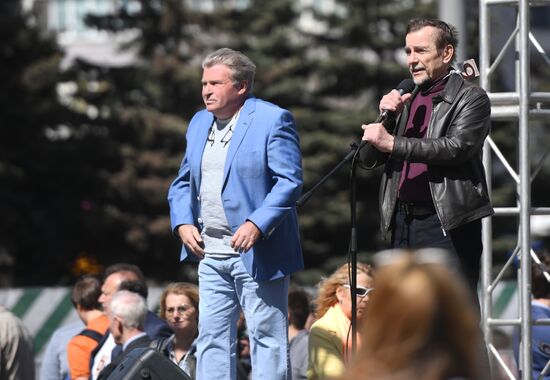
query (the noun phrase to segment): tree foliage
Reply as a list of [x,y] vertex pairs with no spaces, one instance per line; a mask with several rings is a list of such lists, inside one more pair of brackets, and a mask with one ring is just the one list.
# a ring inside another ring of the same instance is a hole
[[[39,282],[41,277],[50,273],[66,273],[67,267],[63,265],[66,253],[77,249],[66,236],[73,234],[74,215],[68,210],[79,207],[80,191],[87,187],[94,188],[95,176],[88,176],[86,159],[76,153],[87,148],[79,139],[60,140],[56,138],[65,123],[75,121],[79,117],[61,106],[56,100],[56,86],[60,78],[58,68],[62,53],[53,41],[41,38],[37,30],[30,25],[22,13],[18,1],[6,0],[0,7],[0,81],[0,107],[1,111],[0,138],[0,193],[0,258],[2,269],[12,274],[18,282],[27,283]],[[37,272],[29,268],[41,268]]]

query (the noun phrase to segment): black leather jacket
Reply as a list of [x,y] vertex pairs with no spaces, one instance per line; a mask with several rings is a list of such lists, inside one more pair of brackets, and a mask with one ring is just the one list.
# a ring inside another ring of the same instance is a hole
[[[428,164],[428,178],[432,199],[443,229],[447,231],[467,223],[494,214],[490,202],[482,159],[482,147],[490,129],[490,101],[484,90],[466,81],[458,74],[452,74],[441,94],[433,99],[433,111],[425,138],[410,138],[402,137],[406,126],[409,108],[405,107],[404,111],[390,127],[394,130],[397,125],[394,147],[391,154],[382,154],[370,145],[361,151],[362,167],[372,167],[385,162],[386,164],[380,188],[380,205],[381,229],[384,236],[390,230],[397,199],[399,183],[404,160],[412,162],[424,162]],[[419,91],[416,87],[413,96]]]

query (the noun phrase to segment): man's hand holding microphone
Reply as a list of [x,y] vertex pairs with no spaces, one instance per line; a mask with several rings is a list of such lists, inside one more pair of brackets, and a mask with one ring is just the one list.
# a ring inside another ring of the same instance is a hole
[[404,106],[412,97],[411,93],[414,89],[415,85],[412,79],[405,79],[398,84],[398,87],[382,97],[379,105],[380,115],[374,123],[364,124],[361,127],[364,131],[362,139],[363,144],[368,143],[372,145],[380,151],[388,153],[393,150],[394,142],[394,136],[387,131],[384,123],[389,118],[399,114],[403,111]]

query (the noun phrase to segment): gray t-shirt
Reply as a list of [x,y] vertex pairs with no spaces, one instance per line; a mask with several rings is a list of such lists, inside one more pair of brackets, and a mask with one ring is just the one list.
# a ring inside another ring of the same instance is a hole
[[216,119],[213,124],[203,153],[201,168],[201,184],[199,192],[201,208],[201,218],[203,225],[201,236],[204,242],[205,250],[205,255],[216,256],[239,255],[231,247],[231,238],[233,234],[228,223],[223,206],[221,195],[222,189],[224,168],[228,149],[233,130],[238,118],[238,112],[233,118],[224,120]]

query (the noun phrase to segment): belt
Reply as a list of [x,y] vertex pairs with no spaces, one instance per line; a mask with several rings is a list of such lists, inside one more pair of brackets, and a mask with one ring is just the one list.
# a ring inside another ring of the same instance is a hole
[[416,217],[423,216],[432,215],[436,213],[435,206],[430,202],[403,202],[398,200],[398,209],[403,212],[410,217]]

